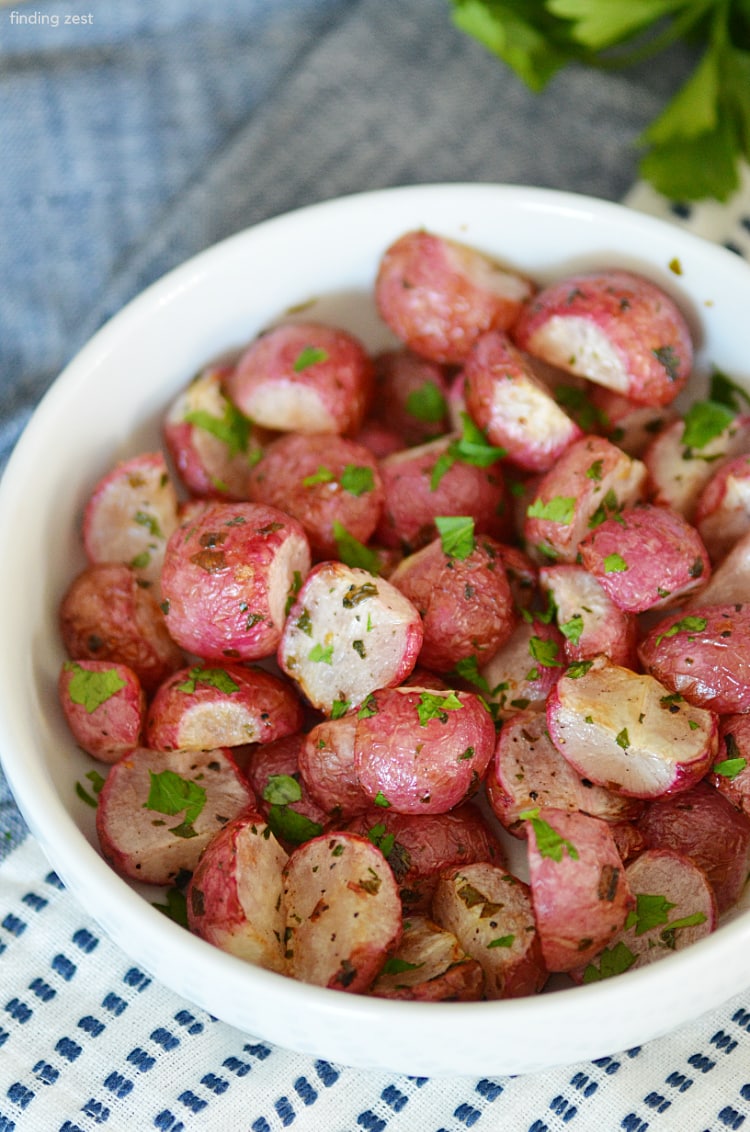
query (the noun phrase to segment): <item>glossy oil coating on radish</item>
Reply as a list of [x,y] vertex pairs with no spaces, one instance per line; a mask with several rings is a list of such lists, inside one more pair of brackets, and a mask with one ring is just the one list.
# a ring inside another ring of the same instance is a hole
[[610,515],[638,502],[644,495],[646,473],[644,464],[632,459],[605,438],[587,436],[569,446],[555,465],[536,483],[532,498],[526,505],[523,534],[528,553],[538,562],[576,562],[579,544],[588,532]]
[[564,647],[566,660],[570,662],[591,659],[599,655],[606,655],[613,663],[636,668],[637,625],[635,616],[620,609],[606,593],[597,579],[582,566],[577,564],[560,564],[540,567],[539,574],[540,587],[554,600],[556,622],[565,639]]
[[654,406],[669,405],[685,385],[692,369],[693,347],[689,328],[683,315],[673,300],[658,286],[641,275],[621,270],[609,270],[573,275],[543,288],[525,308],[513,329],[513,337],[521,348],[563,369],[623,394],[633,401]]
[[547,979],[528,886],[501,867],[484,862],[445,871],[439,880],[433,901],[433,916],[438,923],[455,935],[464,951],[482,965],[485,977],[485,998],[492,1000],[511,998],[537,993],[542,989]]
[[283,974],[287,965],[284,942],[285,922],[282,875],[287,856],[260,815],[251,809],[236,817],[214,836],[203,852],[187,889],[187,917],[190,930],[215,946],[244,960]]
[[354,742],[354,765],[360,785],[373,803],[405,813],[416,814],[443,814],[475,793],[485,773],[494,749],[495,731],[491,716],[479,697],[469,692],[438,692],[410,687],[378,690],[368,697],[359,712]]
[[448,673],[461,661],[474,655],[481,664],[483,657],[493,655],[510,636],[516,623],[513,597],[504,567],[500,545],[488,536],[474,537],[471,521],[466,524],[467,536],[461,545],[454,547],[439,538],[401,561],[388,579],[413,603],[422,618],[424,637],[419,659],[421,664],[436,672]]
[[376,458],[365,446],[350,439],[328,434],[288,433],[268,444],[262,457],[249,475],[248,494],[252,500],[279,508],[299,521],[306,533],[313,553],[317,558],[339,557],[336,533],[337,523],[359,542],[367,543],[378,525],[383,504],[383,491]]
[[707,550],[697,530],[676,511],[666,507],[642,504],[635,507],[624,508],[595,527],[580,543],[579,552],[582,565],[590,571],[613,602],[625,612],[637,613],[678,604],[704,585],[710,577],[711,566]]
[[405,926],[400,945],[392,957],[387,962],[369,992],[376,997],[413,1001],[476,1001],[484,996],[484,974],[479,963],[465,954],[454,935],[424,916],[411,914]]
[[177,396],[168,409],[163,422],[164,441],[182,481],[193,496],[209,498],[244,500],[248,498],[247,485],[249,471],[263,453],[263,445],[269,434],[259,428],[235,407],[223,391],[233,366],[208,366]]
[[739,603],[733,604],[692,606],[684,616],[677,613],[663,619],[650,629],[639,646],[639,656],[643,667],[672,692],[681,694],[690,703],[723,714],[750,711],[750,605]]
[[246,348],[226,382],[227,395],[241,411],[258,425],[273,430],[354,434],[361,426],[371,394],[373,375],[372,362],[361,342],[347,331],[315,323],[305,322],[277,326],[261,335]]
[[173,672],[184,665],[184,654],[169,634],[164,617],[150,589],[142,587],[135,572],[127,565],[101,563],[88,567],[75,577],[64,594],[60,606],[59,617],[62,640],[69,657],[76,660],[97,660],[124,664],[134,671],[147,694],[152,691]]
[[89,754],[105,763],[112,763],[125,753],[139,745],[146,715],[146,698],[140,682],[135,673],[126,665],[84,659],[79,661],[65,661],[58,676],[58,696],[68,725],[78,745]]
[[686,855],[704,871],[715,893],[720,914],[726,912],[737,900],[745,887],[750,867],[750,819],[738,810],[707,781],[701,781],[685,793],[653,800],[637,823],[649,848],[670,849]]
[[464,390],[467,410],[477,425],[485,432],[490,443],[505,448],[509,461],[525,471],[546,472],[571,443],[583,435],[582,430],[556,402],[551,392],[536,374],[530,363],[513,345],[505,333],[492,331],[481,336],[474,345],[463,366]]
[[400,942],[402,931],[402,912],[395,879],[381,852],[369,840],[350,833],[341,832],[319,837],[307,842],[292,853],[284,869],[284,888],[287,916],[285,938],[291,973],[301,981],[352,993],[366,992]]
[[636,800],[594,784],[577,773],[569,762],[557,750],[549,736],[545,713],[540,710],[527,709],[516,714],[504,724],[499,734],[494,755],[485,780],[485,790],[490,807],[505,829],[516,836],[525,837],[528,827],[522,816],[524,812],[536,807],[583,812],[610,822],[632,820],[641,814],[642,805]]
[[585,779],[637,798],[650,798],[687,789],[705,775],[715,757],[718,741],[718,721],[714,713],[687,704],[652,677],[615,665],[603,658],[572,666],[563,674],[549,698],[546,711],[550,738],[560,752]]
[[571,974],[576,982],[588,983],[646,965],[709,935],[717,926],[717,908],[714,893],[703,871],[684,855],[668,850],[646,850],[625,868],[627,880],[636,900],[636,908],[629,914],[625,926],[608,948],[587,966]]
[[360,785],[354,761],[354,740],[357,723],[357,713],[356,709],[336,718],[324,720],[312,727],[301,742],[298,755],[300,773],[303,783],[314,801],[326,815],[338,821],[345,820],[366,810],[371,802]]
[[374,806],[347,823],[348,830],[365,836],[382,851],[396,878],[404,910],[428,912],[440,874],[447,869],[482,861],[501,866],[507,864],[502,843],[474,803],[468,801],[445,813],[432,815],[399,813],[390,807]]
[[122,461],[97,483],[86,505],[83,522],[84,547],[90,563],[120,562],[130,566],[140,579],[151,584],[158,582],[167,541],[178,524],[178,503],[176,493],[162,452],[151,452]]
[[307,576],[288,615],[278,650],[278,664],[298,685],[310,703],[327,714],[360,704],[374,689],[397,684],[409,674],[415,665],[422,644],[423,634],[420,617],[413,604],[388,582],[363,570],[332,561],[319,564]]
[[170,634],[186,650],[208,660],[256,660],[273,654],[279,642],[288,600],[306,574],[310,564],[309,544],[299,523],[285,513],[264,504],[213,502],[206,504],[175,531],[168,544],[161,579],[165,616]]
[[461,363],[479,333],[492,328],[508,328],[516,319],[523,304],[534,291],[533,284],[518,273],[502,267],[480,252],[457,242],[423,230],[416,230],[404,234],[388,248],[381,259],[375,285],[375,297],[380,315],[401,341],[416,353],[441,363]]
[[182,870],[193,872],[203,851],[216,833],[247,806],[256,804],[253,794],[227,750],[163,752],[141,747],[122,757],[112,766],[99,796],[96,818],[96,828],[103,854],[118,874],[145,883],[169,885]]
[[625,876],[625,870],[607,823],[589,815],[552,809],[528,811],[529,829],[527,839],[530,883],[535,916],[545,963],[550,972],[571,971],[590,960],[612,942],[623,926],[635,903]]
[[496,463],[486,467],[475,466],[456,457],[456,450],[460,436],[452,434],[434,441],[394,453],[381,461],[380,470],[385,495],[382,516],[376,532],[376,540],[383,545],[411,553],[434,539],[438,534],[435,522],[437,516],[464,515],[473,518],[477,532],[502,539],[507,532],[509,510],[503,475]]
[[220,667],[194,665],[178,671],[158,688],[149,705],[146,727],[147,744],[156,749],[167,750],[179,748],[206,749],[214,747],[234,747],[249,743],[266,742],[297,731],[303,723],[302,703],[291,684],[257,666],[247,667],[235,664],[226,664]]

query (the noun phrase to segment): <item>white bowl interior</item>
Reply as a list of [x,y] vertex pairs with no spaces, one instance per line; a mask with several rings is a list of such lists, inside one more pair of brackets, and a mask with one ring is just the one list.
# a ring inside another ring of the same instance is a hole
[[56,681],[63,655],[56,625],[60,597],[83,561],[79,534],[80,512],[92,485],[118,458],[159,445],[159,414],[205,362],[247,343],[258,331],[304,303],[304,315],[347,327],[373,349],[392,341],[373,308],[372,288],[379,257],[390,242],[409,228],[424,227],[478,247],[544,281],[584,267],[609,265],[643,271],[672,294],[686,312],[698,346],[696,382],[715,366],[750,389],[750,359],[744,327],[750,305],[750,270],[738,257],[670,226],[615,205],[547,190],[492,185],[446,185],[384,190],[325,203],[266,222],[203,253],[156,283],[107,324],[61,374],[27,426],[0,485],[0,525],[7,542],[0,564],[0,614],[5,646],[0,654],[0,750],[7,775],[24,816],[59,874],[85,908],[129,955],[170,988],[239,1029],[290,1048],[346,1064],[426,1075],[522,1073],[616,1052],[657,1036],[715,1006],[750,984],[750,911],[745,903],[712,937],[659,963],[598,985],[548,992],[534,999],[468,1004],[408,1004],[371,999],[299,984],[229,957],[174,925],[151,907],[147,895],[116,877],[98,854],[92,810],[77,797],[75,787],[96,765],[72,743],[57,702]]

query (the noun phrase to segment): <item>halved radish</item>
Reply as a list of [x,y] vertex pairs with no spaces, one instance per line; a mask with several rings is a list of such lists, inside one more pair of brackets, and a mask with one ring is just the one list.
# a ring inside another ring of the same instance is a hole
[[548,701],[547,718],[550,737],[557,748],[584,778],[637,798],[650,798],[687,789],[706,774],[715,756],[718,743],[718,721],[714,713],[694,707],[675,696],[654,678],[615,665],[603,657],[571,666],[559,680]]

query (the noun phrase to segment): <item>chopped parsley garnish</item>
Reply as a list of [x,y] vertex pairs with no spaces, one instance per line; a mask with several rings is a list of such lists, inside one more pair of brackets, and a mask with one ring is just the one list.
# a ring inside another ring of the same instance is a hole
[[325,646],[318,642],[314,644],[308,653],[308,660],[319,663],[324,663],[329,665],[333,665],[333,644]]
[[390,808],[391,804],[387,798],[382,791],[378,791],[374,799],[375,804],[384,808]]
[[149,770],[150,784],[149,795],[142,808],[170,816],[184,812],[184,820],[170,831],[181,838],[191,838],[197,835],[193,825],[195,821],[202,811],[206,802],[206,791],[198,782],[184,778],[175,772],[168,770],[157,773]]
[[87,714],[91,714],[125,686],[125,682],[115,669],[95,671],[86,669],[74,661],[66,661],[63,668],[73,674],[68,683],[68,696],[73,703],[84,707]]
[[541,638],[536,636],[532,636],[529,641],[529,652],[533,659],[544,667],[562,667],[563,663],[557,659],[559,649],[558,644],[554,640]]
[[695,402],[688,410],[684,419],[684,428],[681,441],[684,446],[689,449],[700,449],[723,432],[734,419],[735,413],[725,405],[709,400]]
[[378,573],[380,566],[380,560],[377,552],[369,548],[357,540],[338,520],[334,520],[332,527],[339,559],[345,564],[353,568],[360,568],[374,574]]
[[627,728],[623,728],[617,735],[615,739],[616,744],[624,750],[627,750],[630,745],[630,742]]
[[344,699],[338,699],[333,702],[331,710],[331,719],[334,720],[338,719],[344,716],[351,707],[351,702]]
[[96,808],[98,804],[98,796],[104,786],[105,778],[98,772],[94,770],[87,772],[85,777],[90,781],[94,794],[93,798],[80,782],[76,782],[75,789],[77,796],[89,806]]
[[465,560],[475,550],[474,529],[474,519],[470,516],[437,516],[434,521],[440,536],[443,552],[449,557]]
[[604,557],[603,564],[604,573],[607,574],[623,572],[628,570],[628,565],[624,558],[619,553],[613,553]]
[[742,411],[742,404],[750,405],[750,396],[747,391],[733,381],[727,376],[719,371],[715,371],[712,375],[710,385],[709,400],[732,409],[736,413]]
[[434,693],[426,691],[420,694],[417,711],[421,727],[426,727],[431,720],[436,719],[443,723],[447,722],[447,712],[463,709],[463,705],[455,692],[451,691],[446,693]]
[[587,965],[583,973],[582,982],[586,984],[615,976],[628,970],[636,962],[636,956],[623,942],[618,942],[612,949],[604,949],[599,955],[599,967],[592,963]]
[[348,464],[343,470],[340,479],[341,486],[348,493],[357,497],[372,491],[375,485],[373,470],[369,466]]
[[576,614],[566,622],[559,625],[560,630],[567,639],[574,645],[578,645],[584,629],[584,622],[581,614]]
[[487,680],[480,673],[477,659],[474,655],[460,659],[454,667],[453,672],[455,675],[474,685],[488,694],[491,694]]
[[153,903],[153,907],[184,928],[188,928],[187,903],[185,893],[178,888],[172,887],[165,894],[166,903],[162,904],[158,903]]
[[625,923],[625,929],[634,928],[637,937],[656,927],[668,923],[668,912],[676,906],[660,894],[636,893],[636,908],[629,913]]
[[381,970],[381,975],[394,975],[420,969],[425,963],[412,963],[398,957],[392,957],[387,959]]
[[664,368],[670,381],[677,381],[679,377],[680,362],[680,358],[671,345],[667,345],[651,350],[657,360]]
[[302,796],[302,790],[300,784],[293,776],[281,774],[269,776],[262,795],[264,800],[274,804],[283,805],[301,800]]
[[278,839],[294,844],[300,844],[317,836],[323,832],[323,828],[321,824],[314,821],[287,805],[272,804],[269,808],[267,818],[268,826]]
[[747,759],[743,757],[739,756],[720,761],[713,765],[712,769],[713,773],[731,780],[738,776],[747,767]]
[[518,816],[523,820],[528,821],[534,832],[538,852],[542,857],[549,858],[557,862],[561,862],[564,852],[573,860],[577,860],[579,856],[577,849],[570,841],[564,838],[547,822],[539,817],[540,810],[536,809],[523,811]]
[[437,459],[432,472],[429,489],[436,490],[447,471],[458,461],[478,467],[488,467],[506,456],[506,449],[489,445],[485,434],[466,413],[461,413],[462,426],[462,434],[460,438],[451,442],[445,452]]
[[690,633],[701,632],[707,628],[707,620],[702,617],[689,615],[677,621],[668,629],[658,635],[655,642],[657,647],[663,639],[671,638],[681,632],[688,632]]
[[193,694],[199,684],[213,687],[225,694],[231,694],[239,690],[239,686],[223,668],[203,668],[195,666],[190,669],[187,678],[176,686],[177,690],[187,694]]
[[487,945],[488,948],[510,948],[513,944],[515,940],[515,935],[510,934],[508,935],[502,936],[491,940]]
[[395,843],[395,834],[386,832],[386,825],[378,822],[375,826],[371,827],[367,834],[368,839],[383,853],[384,857],[388,858],[394,847]]
[[358,719],[366,719],[378,714],[378,710],[374,695],[371,692],[362,703],[358,711],[357,716]]
[[302,479],[302,486],[307,487],[311,487],[323,483],[329,483],[335,480],[335,476],[332,470],[323,465],[319,465],[315,473],[311,473]]
[[590,669],[594,661],[588,660],[571,663],[566,670],[564,674],[567,678],[574,679],[578,679],[584,676]]
[[418,388],[408,394],[405,405],[407,412],[416,419],[426,423],[441,423],[447,414],[447,405],[445,397],[435,382],[428,380]]
[[293,364],[293,368],[294,372],[300,372],[312,365],[328,360],[329,355],[325,349],[313,346],[307,346],[298,355]]
[[574,497],[556,496],[546,502],[539,498],[535,499],[528,507],[526,513],[528,518],[537,518],[565,525],[569,525],[574,516],[576,500]]
[[252,422],[229,401],[224,402],[222,417],[217,417],[202,409],[187,412],[184,418],[186,422],[207,432],[223,443],[227,449],[227,455],[232,458],[248,450]]

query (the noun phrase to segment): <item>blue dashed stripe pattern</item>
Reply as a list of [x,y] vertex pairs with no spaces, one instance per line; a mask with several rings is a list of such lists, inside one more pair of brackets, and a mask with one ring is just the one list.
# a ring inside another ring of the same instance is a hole
[[279,1132],[290,1127],[295,1132],[566,1132],[750,1132],[750,991],[680,1032],[623,1053],[530,1076],[442,1079],[360,1071],[299,1055],[234,1030],[160,986],[108,940],[64,888],[31,836],[0,865],[0,1132]]

